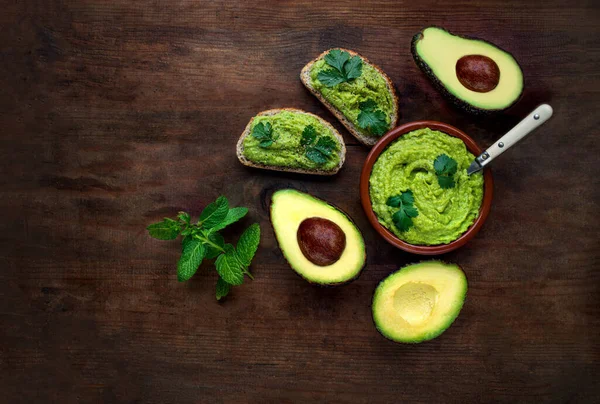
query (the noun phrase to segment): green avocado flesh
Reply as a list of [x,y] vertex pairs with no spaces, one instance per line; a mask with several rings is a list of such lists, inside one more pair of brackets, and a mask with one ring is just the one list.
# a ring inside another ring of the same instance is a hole
[[366,136],[375,137],[365,129],[360,128],[358,124],[358,116],[360,112],[359,104],[369,99],[371,99],[377,103],[379,109],[384,112],[389,126],[394,107],[394,98],[387,86],[387,82],[381,73],[371,65],[363,62],[361,76],[349,82],[341,83],[333,87],[328,87],[319,81],[317,76],[320,72],[331,68],[322,58],[313,64],[310,71],[311,84],[316,90],[322,94],[324,98],[339,110],[357,129],[362,134]]
[[467,280],[463,271],[457,265],[444,263],[437,261],[429,261],[407,266],[391,274],[378,285],[373,298],[372,307],[373,320],[380,333],[392,341],[407,343],[417,343],[433,339],[443,333],[453,322],[461,311],[467,292]]
[[[329,128],[324,125],[315,117],[307,113],[291,111],[283,111],[273,115],[258,116],[253,119],[250,134],[245,137],[243,143],[243,155],[251,162],[271,166],[307,169],[331,170],[337,167],[340,161],[340,154],[341,146],[339,140]],[[336,149],[324,164],[316,163],[306,157],[304,147],[300,144],[303,130],[307,125],[311,125],[316,129],[317,137],[327,136],[333,139],[337,145]],[[251,134],[254,127],[261,122],[265,125],[268,121],[272,126],[272,130],[277,139],[271,146],[264,148],[259,146],[260,141]]]
[[[520,66],[511,54],[486,41],[461,37],[450,33],[443,29],[435,27],[429,27],[414,36],[412,48],[413,56],[417,64],[442,92],[460,107],[472,112],[503,110],[515,103],[519,98],[523,89],[523,75]],[[499,80],[496,86],[491,91],[483,92],[478,92],[468,88],[459,80],[457,69],[458,60],[469,55],[480,55],[491,59],[496,64],[499,71]]]
[[[272,197],[271,208],[271,221],[280,249],[293,270],[311,283],[326,285],[333,285],[347,282],[357,277],[365,264],[366,256],[364,240],[360,231],[345,213],[324,201],[302,192],[292,189],[283,189],[275,192]],[[320,218],[329,220],[339,226],[345,235],[345,247],[338,260],[331,265],[321,266],[315,264],[306,257],[300,247],[297,235],[301,223],[308,218]]]
[[[457,239],[470,227],[478,216],[483,197],[483,175],[478,173],[468,176],[466,170],[475,157],[466,148],[462,140],[428,128],[413,131],[401,136],[382,152],[373,166],[370,177],[370,198],[373,209],[380,223],[391,231],[400,239],[415,245],[435,245],[448,243]],[[399,194],[408,190],[412,191],[414,198],[414,205],[418,211],[418,215],[412,219],[414,225],[402,233],[394,224],[392,216],[398,209],[387,205],[388,198]],[[439,185],[434,167],[434,160],[443,153],[457,161],[457,171],[454,177],[455,187],[444,189]]]

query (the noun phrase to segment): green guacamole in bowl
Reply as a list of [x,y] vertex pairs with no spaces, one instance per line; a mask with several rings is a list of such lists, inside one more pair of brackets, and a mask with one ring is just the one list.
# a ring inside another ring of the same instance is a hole
[[[373,210],[379,222],[401,240],[414,245],[436,245],[449,243],[459,238],[474,222],[478,216],[483,198],[484,179],[481,172],[468,176],[466,170],[475,157],[467,149],[462,140],[439,131],[423,128],[407,133],[391,143],[379,156],[373,166],[369,180],[369,192]],[[418,211],[418,215],[412,218],[412,226],[403,232],[397,228],[393,220],[393,215],[399,208],[387,205],[388,199],[410,190],[414,198],[414,206]],[[434,166],[434,162],[443,153],[457,162],[457,170],[453,177],[455,187],[443,189],[439,184]]]

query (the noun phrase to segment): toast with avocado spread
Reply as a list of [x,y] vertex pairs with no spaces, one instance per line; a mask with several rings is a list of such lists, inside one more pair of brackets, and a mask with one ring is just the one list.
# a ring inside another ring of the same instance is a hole
[[326,51],[310,62],[302,70],[300,76],[302,82],[340,121],[360,142],[368,146],[374,145],[381,136],[396,126],[398,115],[398,100],[391,80],[381,69],[362,56],[352,51],[340,48],[336,48]]
[[313,114],[294,108],[269,109],[261,112],[250,120],[238,141],[236,150],[239,161],[246,166],[270,170],[319,175],[332,175],[337,173],[345,161],[346,148],[342,137],[332,125],[323,119]]

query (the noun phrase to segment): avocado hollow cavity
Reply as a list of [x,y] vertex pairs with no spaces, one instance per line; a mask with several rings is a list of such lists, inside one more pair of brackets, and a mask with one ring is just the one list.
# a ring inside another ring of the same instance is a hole
[[305,257],[314,264],[320,266],[326,266],[331,265],[339,260],[346,246],[346,237],[344,232],[337,224],[330,220],[318,217],[311,217],[302,221],[297,232],[297,238],[300,249]]
[[394,308],[403,319],[412,326],[418,325],[428,320],[434,310],[438,296],[438,291],[432,286],[424,283],[410,282],[399,287],[394,294],[393,301]]

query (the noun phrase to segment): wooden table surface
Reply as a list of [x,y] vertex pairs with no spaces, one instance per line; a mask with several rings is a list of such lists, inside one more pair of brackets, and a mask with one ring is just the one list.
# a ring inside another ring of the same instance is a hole
[[[230,1],[86,0],[28,1],[2,0],[0,18],[0,109],[1,143],[0,402],[114,403],[497,402],[600,402],[600,347],[599,204],[600,7],[592,1],[460,1],[451,5],[432,0],[415,2],[291,1],[271,2]],[[358,197],[358,176],[367,152],[301,84],[298,77],[302,65],[333,45],[354,49],[381,66],[395,82],[400,100],[400,123],[423,119],[439,120],[460,128],[486,147],[542,101],[554,106],[555,116],[540,130],[494,162],[495,196],[492,211],[480,234],[466,246],[440,258],[463,266],[470,284],[465,306],[452,328],[435,340],[415,346],[395,344],[381,337],[372,324],[370,302],[377,283],[398,267],[424,259],[388,246],[368,224]],[[437,93],[415,65],[409,51],[412,34],[433,23],[466,35],[481,36],[511,51],[521,63],[526,79],[526,92],[516,107],[496,117],[475,118],[455,110]],[[271,190],[285,185],[308,191],[341,207],[357,222],[367,242],[368,264],[360,278],[347,286],[326,289],[308,285],[285,264],[267,217]],[[256,279],[234,289],[224,303],[214,299],[215,270],[206,263],[189,283],[176,282],[176,265],[181,245],[150,239],[144,227],[182,209],[196,215],[221,193],[251,212],[228,236],[234,238],[245,225],[258,221],[264,234],[252,270]],[[235,142],[250,118],[263,109],[294,106],[318,114],[339,128],[348,144],[347,163],[337,176],[327,179],[244,168],[235,157]]]

